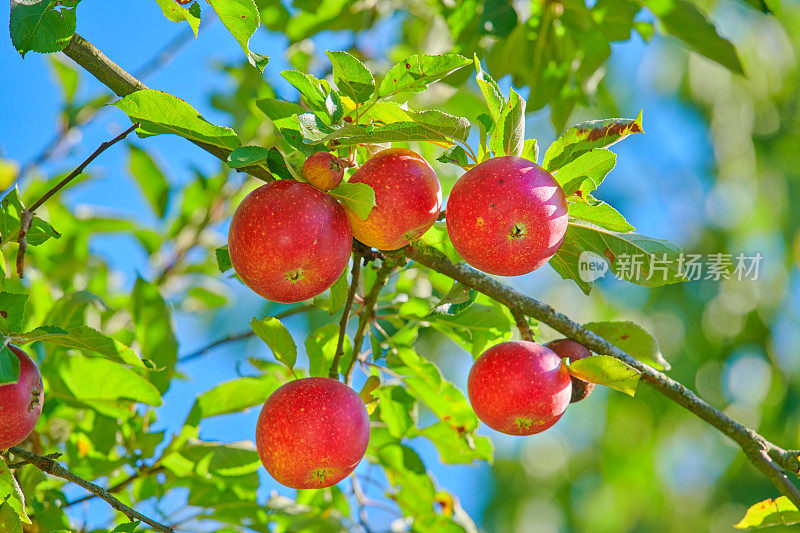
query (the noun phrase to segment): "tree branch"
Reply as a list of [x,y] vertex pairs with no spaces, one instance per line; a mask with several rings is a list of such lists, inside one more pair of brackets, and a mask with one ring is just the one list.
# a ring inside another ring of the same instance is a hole
[[173,529],[152,519],[125,505],[104,489],[93,483],[79,477],[52,459],[34,453],[18,447],[13,447],[9,450],[15,455],[24,459],[44,472],[76,484],[106,501],[115,509],[122,513],[131,521],[138,520],[147,524],[163,533],[174,533]]
[[27,248],[26,235],[34,218],[33,214],[39,207],[76,177],[81,174],[86,167],[105,150],[126,137],[140,125],[136,123],[109,141],[104,142],[87,158],[67,176],[60,182],[49,190],[37,201],[29,208],[22,210],[20,217],[20,230],[17,238],[19,245],[16,262],[17,273],[20,279],[24,278],[25,254]]
[[343,354],[344,339],[346,335],[346,329],[350,316],[350,312],[357,288],[359,283],[362,258],[361,254],[356,250],[353,255],[353,264],[351,272],[351,282],[346,299],[342,316],[340,321],[338,338],[336,351],[329,371],[329,377],[332,379],[338,379],[339,372],[338,371],[339,363]]
[[346,377],[346,383],[351,383],[353,369],[358,358],[368,325],[372,319],[376,302],[382,289],[385,285],[391,272],[398,264],[397,259],[391,256],[391,254],[386,254],[382,264],[377,273],[376,278],[369,292],[364,299],[357,329],[354,339],[352,354],[347,368]]
[[463,263],[453,264],[441,252],[429,247],[409,247],[405,249],[408,257],[435,271],[446,275],[490,297],[513,310],[532,317],[599,354],[604,354],[617,358],[639,371],[643,382],[713,426],[740,446],[750,461],[770,479],[779,491],[800,508],[800,493],[780,471],[782,478],[774,474],[775,467],[797,474],[800,468],[797,452],[784,450],[770,442],[757,432],[740,424],[709,404],[683,385],[618,348],[595,333],[586,329],[546,304],[527,296]]
[[[228,343],[247,339],[255,335],[251,329],[250,331],[229,335],[211,343],[195,351],[178,358],[178,363],[184,363],[190,361],[199,357],[219,346]],[[303,313],[315,308],[313,304],[304,304],[293,307],[275,315],[275,318],[280,319],[294,315]]]
[[509,308],[510,311],[515,321],[520,334],[520,337],[524,340],[534,342],[534,336],[529,324],[528,324],[526,316],[517,309],[515,308]]
[[[112,61],[93,45],[76,33],[62,52],[93,75],[117,95],[123,97],[139,90],[147,89],[146,85]],[[216,146],[192,140],[191,142],[210,153],[226,163],[230,151]],[[268,182],[274,179],[271,173],[259,166],[248,166],[239,170]]]

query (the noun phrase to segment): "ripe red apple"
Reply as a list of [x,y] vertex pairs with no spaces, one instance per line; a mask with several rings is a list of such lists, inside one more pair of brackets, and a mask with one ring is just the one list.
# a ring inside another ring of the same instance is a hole
[[571,386],[570,374],[561,358],[550,349],[530,341],[509,341],[494,346],[485,351],[475,362],[468,377],[468,396],[473,409],[480,420],[497,431],[512,435],[529,435],[541,432],[555,424],[563,414],[570,402]]
[[374,188],[376,204],[366,220],[362,220],[355,212],[345,208],[356,239],[369,246],[382,250],[396,250],[418,238],[430,228],[438,217],[442,201],[440,184],[432,168],[421,156],[410,150],[402,148],[391,148],[375,154],[351,176],[348,183],[364,183]]
[[302,173],[304,178],[311,184],[324,191],[330,190],[338,186],[342,181],[344,173],[344,166],[341,159],[330,153],[321,151],[312,154],[305,160],[302,166]]
[[447,206],[447,230],[453,245],[464,260],[475,268],[491,274],[509,276],[525,274],[542,266],[556,253],[564,237],[568,222],[568,213],[564,193],[552,175],[531,161],[515,156],[504,156],[490,159],[473,167],[457,181],[449,196]]
[[[550,342],[544,345],[551,349],[561,358],[566,358],[571,362],[587,357],[592,356],[592,352],[588,348],[577,342],[566,338],[562,338]],[[574,377],[571,377],[572,383],[572,392],[571,403],[575,403],[587,397],[594,388],[595,384]]]
[[42,379],[39,369],[26,353],[13,345],[8,345],[9,349],[14,353],[19,360],[20,368],[18,382],[0,386],[0,450],[5,450],[24,441],[33,430],[41,414],[44,396]]
[[265,298],[278,302],[298,302],[320,294],[336,281],[348,264],[352,242],[352,233],[343,208],[335,199],[308,184],[290,180],[278,180],[262,186],[250,193],[237,208],[231,223],[228,236],[228,246],[232,264],[237,274],[248,287]]
[[311,377],[292,381],[282,386],[273,393],[264,404],[256,427],[256,445],[262,462],[272,477],[285,486],[301,489],[328,487],[335,484],[351,473],[362,459],[368,444],[370,429],[369,415],[360,396],[350,388],[336,380],[322,377]]

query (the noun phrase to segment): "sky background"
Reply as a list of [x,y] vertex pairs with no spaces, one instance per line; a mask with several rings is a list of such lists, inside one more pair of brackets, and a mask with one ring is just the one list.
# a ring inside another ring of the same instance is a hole
[[[621,116],[633,117],[643,108],[645,135],[636,135],[615,146],[619,162],[596,195],[618,208],[640,233],[670,240],[689,249],[697,227],[707,223],[708,168],[713,164],[713,154],[702,119],[673,95],[668,85],[669,57],[664,51],[673,45],[658,38],[647,45],[637,35],[623,45],[614,45],[608,77],[626,82],[616,84]],[[37,155],[54,132],[62,97],[46,57],[32,52],[23,60],[13,48],[6,31],[0,53],[0,157],[24,163]],[[83,0],[78,8],[78,32],[125,69],[133,72],[185,27],[166,21],[155,2],[138,2],[121,17],[119,2]],[[191,104],[212,123],[225,124],[228,117],[210,106],[208,93],[231,90],[230,80],[209,66],[224,62],[240,62],[243,52],[219,21],[213,21],[167,66],[146,81],[148,86],[175,94]],[[90,167],[92,178],[68,191],[63,197],[72,205],[130,217],[152,226],[156,221],[127,170],[127,149],[120,143],[103,154]],[[247,374],[247,367],[235,364],[257,354],[269,354],[259,340],[228,345],[180,368],[187,379],[174,381],[159,411],[160,424],[172,431],[181,426],[197,394],[237,375],[237,367]],[[545,434],[526,440],[503,436],[482,427],[481,433],[491,434],[499,454],[522,454],[524,467],[543,468],[542,463],[524,459],[561,446],[586,447],[603,428],[604,418],[582,404],[568,410],[561,422]],[[247,331],[250,318],[261,312],[263,300],[239,286],[229,283],[236,302],[210,322],[182,314],[175,315],[181,355],[234,332]],[[441,464],[433,446],[419,438],[412,443],[439,482],[457,495],[466,511],[479,524],[492,481],[489,465],[447,466]],[[149,147],[174,185],[190,179],[193,166],[213,173],[218,167],[218,161],[181,138],[162,136],[141,140],[131,136],[128,142]],[[588,320],[590,310],[583,306],[576,285],[563,281],[548,267],[511,281],[515,286],[546,301],[551,295],[576,321]],[[45,167],[46,172],[69,171],[101,143],[130,125],[126,115],[110,106],[91,125],[82,129],[66,159]],[[98,236],[92,240],[92,250],[105,257],[120,271],[122,287],[131,287],[138,273],[147,279],[153,272],[133,238]],[[263,77],[286,99],[297,98],[292,89],[278,74],[289,67],[283,56],[288,41],[282,36],[260,30],[250,42],[251,49],[272,56]],[[202,438],[209,440],[236,441],[252,440],[258,409],[249,412],[210,419],[202,425]],[[399,16],[392,16],[358,39],[365,51],[379,54],[396,42]],[[451,344],[442,367],[444,375],[464,390],[470,355]],[[554,136],[545,110],[528,117],[528,136],[539,139],[542,153]],[[96,527],[114,515],[104,502],[93,502],[85,508],[74,508],[74,516]],[[646,289],[609,280],[602,282],[606,292],[631,304],[644,299]],[[353,37],[346,33],[325,32],[314,39],[317,53],[349,47]],[[103,87],[91,76],[82,74],[78,100],[100,93]],[[275,490],[284,495],[294,492],[276,484],[263,470],[263,495]],[[305,324],[301,316],[285,320],[297,338],[305,336]],[[388,522],[392,516],[377,510],[369,511],[378,524]],[[606,391],[596,391],[588,402],[602,402]],[[2,10],[2,27],[8,27],[8,10]],[[226,227],[220,226],[220,244],[224,243]],[[180,502],[161,502],[165,509]],[[506,91],[510,83],[505,78],[500,82]],[[583,113],[579,119],[601,118]],[[70,490],[73,497],[81,495],[80,490]]]

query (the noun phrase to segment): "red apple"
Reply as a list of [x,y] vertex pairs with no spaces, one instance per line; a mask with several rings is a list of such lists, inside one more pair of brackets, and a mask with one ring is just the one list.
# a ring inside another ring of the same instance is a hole
[[324,191],[330,190],[338,186],[342,181],[344,173],[344,166],[341,159],[330,153],[321,151],[312,154],[305,160],[302,166],[302,173],[304,178],[311,184]]
[[360,396],[350,388],[336,380],[322,377],[311,377],[292,381],[282,386],[273,393],[264,404],[256,427],[256,445],[261,459],[268,472],[280,483],[291,488],[306,489],[327,487],[335,484],[351,473],[362,459],[368,444],[370,429],[369,415]]
[[358,169],[349,179],[349,183],[364,183],[372,187],[375,192],[376,204],[366,220],[362,220],[355,212],[345,208],[356,239],[369,246],[382,250],[396,250],[418,238],[430,228],[437,219],[442,201],[440,184],[432,168],[421,156],[410,150],[402,148],[391,148],[379,152]]
[[18,382],[0,386],[0,450],[5,450],[24,441],[33,430],[41,414],[44,396],[42,379],[39,369],[26,353],[13,345],[7,345],[19,360],[20,368]]
[[509,341],[494,346],[485,351],[475,362],[468,377],[468,396],[473,409],[480,420],[497,431],[511,435],[530,435],[544,431],[556,423],[563,414],[570,402],[572,386],[568,369],[560,357],[548,348],[529,341]]
[[352,233],[343,208],[335,199],[308,184],[290,180],[278,180],[262,186],[250,193],[237,208],[231,223],[228,236],[228,247],[233,267],[243,282],[254,291],[267,299],[278,302],[298,302],[320,294],[336,281],[348,264],[352,242]]
[[[566,358],[571,362],[593,355],[591,351],[581,344],[570,339],[562,338],[550,342],[544,345],[549,348],[562,358]],[[577,378],[572,376],[572,392],[571,403],[577,402],[587,397],[594,388],[595,384]]]
[[531,161],[515,156],[504,156],[490,159],[473,167],[458,180],[450,193],[447,204],[447,230],[453,245],[464,260],[475,268],[491,274],[509,276],[528,273],[544,265],[557,251],[564,237],[568,222],[568,213],[564,193],[552,175]]

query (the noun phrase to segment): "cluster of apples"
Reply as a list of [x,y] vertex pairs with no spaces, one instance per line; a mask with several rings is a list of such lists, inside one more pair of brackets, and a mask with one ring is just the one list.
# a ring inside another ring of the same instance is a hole
[[[341,184],[346,163],[328,152],[313,153],[302,166],[305,183],[284,179],[261,186],[246,197],[233,216],[228,242],[233,267],[244,283],[257,293],[276,302],[298,302],[324,292],[342,274],[349,261],[353,236],[367,246],[386,251],[401,249],[425,233],[439,217],[442,200],[440,182],[430,165],[418,153],[402,148],[392,148],[376,154],[350,176],[349,183],[367,183],[375,192],[375,205],[365,221],[326,192]],[[489,274],[511,276],[525,274],[542,266],[555,254],[564,237],[568,221],[567,206],[562,189],[552,175],[531,161],[513,155],[490,159],[471,168],[456,183],[448,199],[446,225],[452,244],[467,263]],[[256,444],[264,466],[277,481],[292,488],[318,488],[333,485],[351,473],[363,457],[369,441],[369,416],[359,395],[335,379],[312,377],[292,381],[279,388],[263,406],[257,425]],[[571,403],[585,397],[594,385],[571,378],[563,359],[576,360],[592,353],[574,340],[562,339],[544,346],[528,341],[503,342],[487,350],[476,360],[468,379],[468,398],[478,418],[497,431],[513,435],[531,435],[553,426]]]

